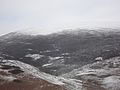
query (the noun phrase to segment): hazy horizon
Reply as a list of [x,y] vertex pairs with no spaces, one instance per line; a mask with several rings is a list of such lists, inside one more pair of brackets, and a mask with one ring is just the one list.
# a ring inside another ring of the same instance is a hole
[[0,35],[8,33],[13,31],[24,30],[29,28],[33,28],[33,31],[37,29],[39,33],[44,34],[55,32],[66,29],[85,28],[94,28],[98,27],[105,28],[115,28],[120,26],[120,8],[119,3],[120,5],[120,0],[0,0]]

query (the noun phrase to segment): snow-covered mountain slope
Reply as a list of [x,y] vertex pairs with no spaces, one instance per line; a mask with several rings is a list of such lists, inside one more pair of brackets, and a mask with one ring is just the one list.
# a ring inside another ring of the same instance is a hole
[[[43,72],[40,72],[37,68],[27,64],[23,63],[19,61],[13,60],[3,60],[2,63],[3,61],[4,65],[15,66],[21,67],[20,68],[23,72],[24,70],[24,73],[32,75],[38,78],[40,78],[54,84],[58,85],[62,85],[65,83],[60,82],[57,77],[47,74]],[[4,63],[4,62],[5,62],[6,63]]]
[[93,63],[97,57],[102,57],[103,59],[107,59],[112,57],[119,56],[120,54],[120,30],[118,29],[110,29],[103,28],[105,29],[94,29],[90,30],[86,29],[80,29],[61,32],[47,35],[31,35],[15,32],[10,33],[6,35],[0,37],[0,56],[4,57],[6,59],[12,59],[21,61],[25,63],[27,63],[34,66],[38,68],[42,71],[53,75],[57,75],[57,76],[62,74],[67,73],[74,69],[78,68],[84,65],[91,63]]
[[102,61],[98,61],[92,64],[89,64],[82,67],[78,69],[76,69],[72,71],[69,73],[62,75],[64,78],[71,78],[75,79],[80,80],[83,82],[83,87],[84,89],[82,90],[97,90],[95,89],[100,90],[120,90],[120,57],[113,57],[115,58],[107,59]]
[[[13,65],[17,66],[17,65],[22,69],[20,70],[25,71],[25,73],[44,80],[55,85],[55,84],[59,86],[65,86],[66,89],[71,90],[95,90],[99,87],[99,90],[105,90],[105,89],[109,90],[109,85],[114,84],[110,82],[111,80],[115,79],[115,82],[116,86],[111,88],[115,88],[118,84],[116,84],[116,81],[120,82],[118,81],[119,73],[113,74],[114,72],[113,71],[119,72],[119,65],[116,64],[119,60],[118,58],[114,60],[113,57],[115,57],[120,56],[120,31],[115,29],[109,30],[104,31],[104,29],[100,30],[76,30],[74,33],[73,31],[57,33],[46,35],[29,35],[16,33],[16,32],[5,35],[0,37],[0,57],[3,57],[7,61],[3,60],[9,65]],[[112,67],[109,65],[111,65],[115,68],[110,68]],[[113,58],[110,61],[109,58]],[[115,64],[111,64],[111,63],[115,63]],[[115,61],[117,62],[112,62]]]
[[[9,82],[15,82],[19,83],[21,82],[21,78],[26,78],[31,80],[31,78],[36,80],[37,79],[41,79],[48,83],[48,82],[58,88],[54,90],[64,90],[62,89],[72,90],[108,90],[119,90],[120,88],[120,57],[114,57],[114,58],[98,61],[94,63],[90,64],[88,64],[78,69],[76,69],[68,73],[62,75],[58,77],[59,76],[55,76],[39,71],[39,69],[30,65],[23,63],[19,61],[13,60],[2,60],[2,62],[0,65],[0,78],[4,80],[4,83],[2,80],[1,85],[3,85],[6,81]],[[41,89],[39,90],[43,90],[45,89]],[[36,81],[38,82],[40,80]],[[35,82],[34,80],[33,82]],[[51,89],[53,90],[55,89]],[[10,74],[11,73],[13,74]]]
[[0,90],[44,90],[48,89],[55,90],[64,90],[64,83],[57,78],[57,77],[41,72],[36,68],[30,65],[23,63],[19,61],[13,60],[1,60],[0,65]]
[[[45,72],[40,72],[38,68],[37,70],[37,68],[32,66],[19,61],[13,60],[1,60],[0,65],[0,79],[1,77],[2,81],[0,81],[0,88],[2,88],[2,90],[6,90],[7,89],[3,86],[1,85],[7,84],[4,82],[12,82],[11,85],[12,85],[13,82],[13,85],[14,85],[14,82],[18,82],[18,83],[22,82],[24,78],[25,78],[24,82],[26,79],[30,79],[27,81],[30,81],[34,83],[36,82],[34,81],[36,81],[38,85],[41,82],[43,82],[43,85],[41,85],[41,83],[39,87],[38,86],[32,86],[37,88],[38,87],[38,89],[34,89],[37,90],[46,90],[43,88],[50,88],[49,87],[53,89],[49,89],[52,90],[66,90],[64,89],[71,90],[80,90],[81,88],[81,82],[80,80],[72,79],[66,79],[62,77],[59,77],[44,73]],[[49,85],[49,86],[44,86],[47,84]],[[25,90],[29,90],[30,89],[25,89]],[[27,82],[26,82],[26,83],[30,84]],[[25,88],[25,86],[22,87]],[[12,87],[15,88],[14,86]],[[29,86],[27,87],[29,88]],[[18,89],[20,89],[19,87]],[[8,86],[9,88],[9,85]],[[51,86],[52,84],[52,87]],[[41,89],[40,88],[41,86]]]

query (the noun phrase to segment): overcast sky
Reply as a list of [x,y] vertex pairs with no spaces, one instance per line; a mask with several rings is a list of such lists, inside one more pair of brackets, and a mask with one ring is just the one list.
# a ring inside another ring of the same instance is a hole
[[0,0],[0,34],[8,33],[8,32],[12,31],[25,29],[29,28],[33,28],[33,30],[37,28],[38,31],[42,33],[48,33],[53,32],[59,30],[71,28],[75,28],[84,27],[82,28],[91,27],[116,27],[120,25],[119,23],[120,21],[120,0]]

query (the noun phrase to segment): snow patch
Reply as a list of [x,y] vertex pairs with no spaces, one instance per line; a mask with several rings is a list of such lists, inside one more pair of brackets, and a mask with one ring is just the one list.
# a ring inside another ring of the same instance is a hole
[[44,51],[40,51],[40,53],[49,53],[53,51],[50,50],[46,50]]
[[111,77],[104,78],[103,83],[105,86],[103,86],[109,90],[120,90],[120,77],[118,76],[109,76]]
[[26,50],[32,51],[34,49],[29,48]]
[[11,76],[0,76],[0,78],[6,81],[10,82],[16,79],[15,77]]
[[41,67],[45,67],[53,64],[54,63],[48,63],[50,64],[45,64]]
[[44,57],[44,55],[34,54],[28,54],[24,57],[30,57],[34,59],[35,60],[37,60],[43,57]]
[[64,54],[60,54],[64,56],[65,55],[69,55],[69,53],[62,53]]
[[53,57],[49,56],[50,61],[51,60],[54,60],[63,59],[63,57],[58,57],[60,56],[56,57]]

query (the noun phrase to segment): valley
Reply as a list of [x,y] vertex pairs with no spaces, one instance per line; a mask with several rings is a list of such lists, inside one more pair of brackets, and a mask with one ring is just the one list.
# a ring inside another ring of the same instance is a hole
[[47,90],[47,88],[49,88],[48,90],[119,90],[120,76],[120,29],[104,28],[103,29],[95,30],[80,29],[72,31],[68,30],[56,33],[45,35],[30,35],[17,32],[12,32],[7,34],[0,37],[0,89],[4,90],[8,90],[7,88],[11,87],[12,90],[16,90],[15,87],[24,88],[21,90]]

